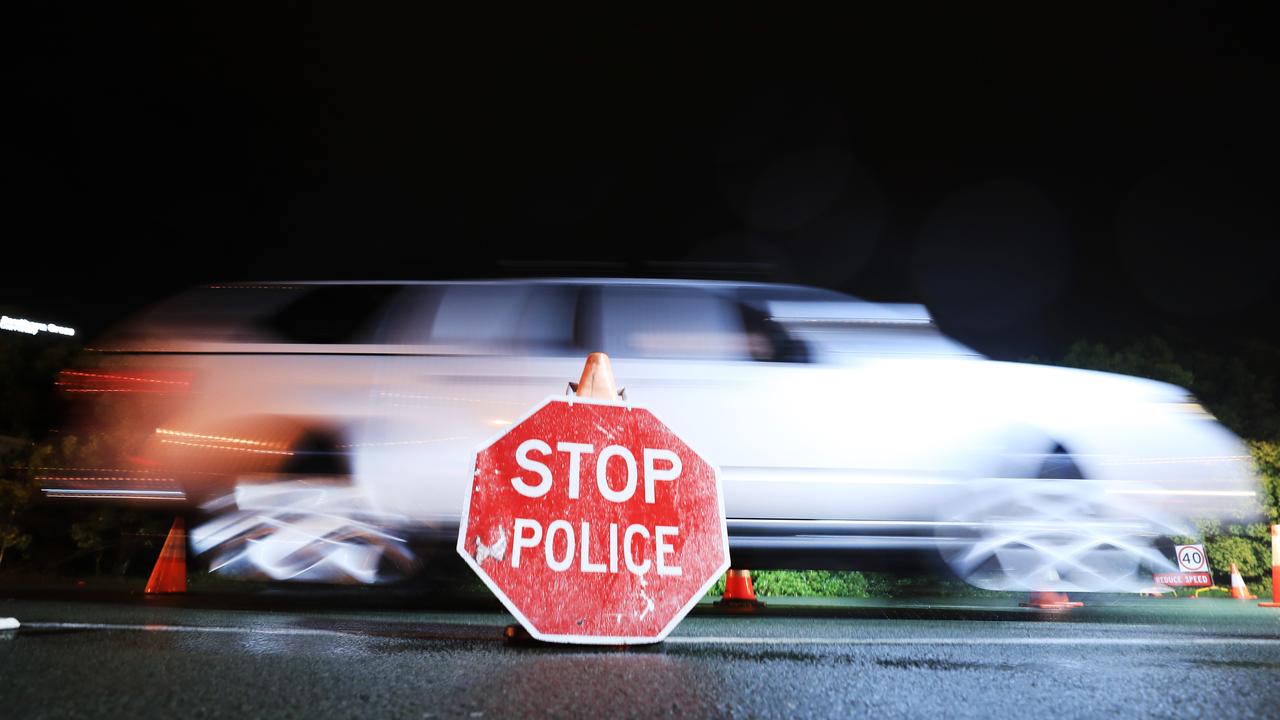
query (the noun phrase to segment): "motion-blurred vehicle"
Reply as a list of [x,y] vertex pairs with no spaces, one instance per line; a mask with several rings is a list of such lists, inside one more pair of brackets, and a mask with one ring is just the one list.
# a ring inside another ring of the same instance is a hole
[[197,288],[145,312],[96,342],[93,366],[64,372],[63,389],[98,400],[82,431],[113,439],[121,460],[111,466],[44,478],[49,496],[115,498],[199,509],[191,546],[221,572],[277,579],[377,582],[412,574],[423,547],[452,547],[475,447],[578,374],[588,351],[607,351],[630,400],[651,408],[721,469],[734,566],[872,569],[940,561],[970,583],[993,589],[1132,590],[1151,584],[1149,572],[1173,570],[1159,542],[1171,535],[1193,533],[1192,518],[1224,518],[1255,513],[1257,487],[1246,449],[1182,388],[1144,379],[1057,367],[991,361],[941,333],[923,306],[876,304],[822,289],[762,283],[566,279],[482,282],[229,284]]

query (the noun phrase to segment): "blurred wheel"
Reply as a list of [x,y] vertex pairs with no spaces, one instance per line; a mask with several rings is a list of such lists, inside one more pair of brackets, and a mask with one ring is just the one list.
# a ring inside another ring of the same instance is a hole
[[210,571],[243,579],[358,584],[379,584],[401,580],[416,571],[417,563],[403,531],[408,525],[403,517],[372,510],[362,489],[332,485],[330,477],[317,484],[303,480],[242,484],[232,493],[202,506],[211,518],[191,530],[190,539],[193,553],[207,557]]
[[985,478],[970,483],[965,499],[949,510],[944,519],[950,532],[940,540],[942,557],[953,572],[970,584],[989,590],[1028,591],[1036,590],[1133,592],[1150,585],[1150,578],[1142,570],[1165,572],[1177,569],[1154,545],[1159,536],[1186,531],[1162,520],[1133,499],[1139,495],[1113,493],[1114,484],[1087,480],[1070,454],[1059,452],[1046,455],[1035,478]]

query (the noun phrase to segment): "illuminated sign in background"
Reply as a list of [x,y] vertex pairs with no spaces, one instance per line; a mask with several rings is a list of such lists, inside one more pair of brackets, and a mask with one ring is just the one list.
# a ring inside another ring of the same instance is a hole
[[68,336],[74,336],[76,332],[74,329],[53,324],[39,323],[19,318],[5,316],[0,317],[0,329],[23,333],[31,335],[35,335],[43,331]]

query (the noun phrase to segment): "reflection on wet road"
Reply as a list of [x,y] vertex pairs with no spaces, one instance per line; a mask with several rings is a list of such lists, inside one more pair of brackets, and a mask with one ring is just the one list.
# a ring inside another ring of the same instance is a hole
[[1280,614],[1230,601],[1148,600],[1094,607],[1070,616],[1044,616],[998,608],[865,607],[790,608],[759,617],[720,616],[704,611],[688,619],[661,645],[620,650],[508,645],[501,636],[509,617],[496,613],[217,610],[135,604],[0,600],[0,613],[22,619],[22,629],[0,634],[0,705],[24,718],[72,716],[299,717],[711,716],[976,716],[1189,715],[1228,713],[1240,717],[1273,717],[1280,698]]

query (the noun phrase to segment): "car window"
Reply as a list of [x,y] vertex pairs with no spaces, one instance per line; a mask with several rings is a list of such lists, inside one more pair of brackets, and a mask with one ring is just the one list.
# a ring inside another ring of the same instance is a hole
[[843,356],[862,355],[923,356],[980,356],[977,352],[941,333],[934,325],[871,325],[863,326],[814,323],[793,329],[793,334],[822,349],[823,353],[833,359]]
[[139,313],[123,324],[106,333],[102,340],[106,342],[178,339],[217,342],[271,342],[279,340],[270,327],[264,326],[264,320],[305,296],[308,287],[278,284],[246,285],[231,284],[203,286],[190,289]]
[[572,285],[517,283],[461,283],[418,288],[413,294],[413,300],[397,308],[401,329],[390,338],[392,342],[433,345],[451,351],[491,354],[560,353],[578,352],[575,331],[579,288]]
[[752,355],[738,304],[732,298],[695,288],[632,286],[602,286],[599,297],[599,318],[602,343],[607,352],[619,357],[750,360]]
[[266,319],[262,324],[288,342],[316,344],[370,343],[372,329],[382,315],[382,310],[391,298],[401,290],[395,285],[342,285],[317,285]]
[[744,303],[764,316],[766,329],[793,358],[798,353],[820,356],[827,361],[837,361],[841,358],[865,355],[937,355],[980,356],[977,352],[944,335],[935,324],[924,306],[913,304],[869,302],[831,291],[809,288],[784,286],[779,288],[746,288],[743,293]]
[[762,362],[812,362],[812,356],[808,344],[788,331],[765,312],[748,303],[742,303],[740,307],[752,358]]

